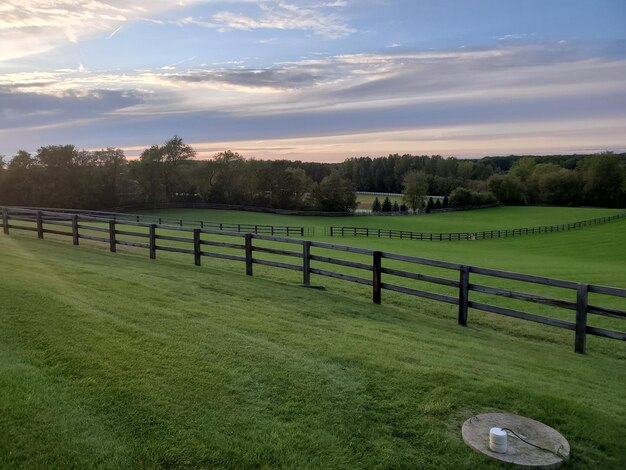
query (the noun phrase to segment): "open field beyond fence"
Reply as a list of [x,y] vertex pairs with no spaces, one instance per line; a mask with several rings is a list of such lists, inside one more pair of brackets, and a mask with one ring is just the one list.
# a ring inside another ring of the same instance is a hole
[[[371,295],[373,303],[381,303],[383,290],[423,298],[458,306],[458,324],[467,326],[469,309],[515,318],[573,331],[575,335],[574,350],[580,353],[585,353],[587,334],[626,342],[626,333],[620,330],[590,325],[588,321],[588,314],[609,318],[613,326],[626,318],[626,310],[613,307],[618,300],[626,298],[626,289],[562,280],[360,248],[260,234],[219,231],[207,229],[142,223],[126,220],[122,222],[112,218],[96,217],[92,215],[18,208],[3,208],[3,225],[5,235],[12,230],[35,231],[40,239],[49,234],[71,237],[75,246],[82,239],[108,244],[110,251],[115,252],[118,245],[147,249],[150,258],[155,259],[158,251],[192,255],[196,265],[200,265],[203,257],[222,259],[244,263],[246,275],[253,275],[254,265],[301,272],[303,285],[311,286],[311,275],[317,275],[371,287]],[[493,302],[493,298],[513,300],[572,312],[574,318],[564,319],[562,315],[544,315]],[[558,297],[527,292],[523,285],[535,284],[559,290]],[[518,289],[507,289],[491,283],[490,279],[520,282]],[[414,286],[415,280],[420,284],[443,286],[448,289],[445,293]],[[437,275],[417,271],[424,266],[441,270]],[[337,255],[342,253],[360,257],[358,261]],[[349,273],[333,270],[338,266],[349,269]],[[271,242],[273,246],[264,246],[257,241]],[[590,295],[594,295],[599,302],[590,302]]]

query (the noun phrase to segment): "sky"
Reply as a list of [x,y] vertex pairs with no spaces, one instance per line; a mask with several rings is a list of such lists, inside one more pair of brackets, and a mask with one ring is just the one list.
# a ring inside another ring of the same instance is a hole
[[626,152],[626,0],[134,0],[1,0],[0,5],[0,153],[12,157],[20,148],[32,152],[45,145],[73,144],[80,148],[120,147],[131,157],[178,134],[196,149],[201,159],[229,149],[248,157],[334,162],[353,157],[406,153],[466,157],[520,154],[587,153],[609,150]]

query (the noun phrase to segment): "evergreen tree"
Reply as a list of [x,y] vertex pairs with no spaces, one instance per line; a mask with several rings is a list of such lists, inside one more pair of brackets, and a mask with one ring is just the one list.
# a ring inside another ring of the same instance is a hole
[[381,212],[382,209],[381,204],[377,196],[375,199],[372,205],[372,212],[377,213]]
[[402,203],[401,207],[400,205],[400,210],[403,214],[404,213],[408,212],[408,207],[405,203]]
[[393,206],[392,211],[395,212],[399,212],[400,210],[400,208],[396,200],[393,204]]
[[434,207],[434,201],[432,197],[431,196],[428,200],[426,207],[426,212],[429,213],[431,212]]
[[389,197],[386,197],[382,205],[382,212],[391,212],[392,210],[392,205],[390,200]]
[[442,204],[441,199],[438,198],[435,202],[435,209],[440,209],[442,208]]
[[449,206],[449,202],[448,195],[445,195],[443,199],[442,206],[442,208],[447,208]]

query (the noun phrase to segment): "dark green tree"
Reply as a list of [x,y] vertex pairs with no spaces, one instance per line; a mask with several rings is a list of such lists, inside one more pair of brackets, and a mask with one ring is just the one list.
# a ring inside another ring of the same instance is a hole
[[385,198],[382,204],[382,209],[381,207],[382,212],[391,212],[392,210],[392,204],[389,198],[390,197],[385,197]]
[[344,178],[337,172],[336,172],[324,178],[314,190],[312,194],[316,209],[323,211],[334,212],[352,211],[357,207],[356,192],[352,184],[348,179]]
[[426,212],[429,213],[433,210],[435,205],[432,197],[429,197],[428,201],[426,205]]
[[372,212],[377,213],[381,212],[382,208],[380,201],[377,196],[375,198],[372,205]]

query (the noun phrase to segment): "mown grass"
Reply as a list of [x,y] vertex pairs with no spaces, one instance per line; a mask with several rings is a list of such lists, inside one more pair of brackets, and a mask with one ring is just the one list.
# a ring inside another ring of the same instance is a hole
[[15,233],[0,237],[0,408],[0,467],[12,468],[261,467],[326,468],[500,468],[463,445],[459,428],[465,419],[479,412],[509,411],[544,421],[564,434],[573,448],[569,468],[622,468],[626,451],[622,430],[626,415],[624,359],[603,354],[577,355],[559,344],[475,326],[459,327],[450,321],[448,306],[412,299],[412,309],[391,303],[375,306],[352,285],[320,291],[299,287],[289,279],[266,278],[261,269],[251,278],[229,268],[229,263],[206,259],[203,267],[192,267],[190,257],[160,252],[156,261],[149,261],[144,250],[119,248],[120,254],[109,253],[104,245],[81,241],[82,247],[72,247],[67,239],[36,240],[31,234]]
[[322,236],[325,226],[350,226],[387,229],[394,229],[419,232],[454,232],[481,231],[549,225],[567,223],[606,216],[622,212],[617,209],[543,207],[514,207],[503,206],[494,208],[410,216],[362,216],[328,217],[294,216],[238,211],[199,209],[174,209],[142,212],[148,214],[187,220],[200,220],[217,222],[301,226],[315,228],[316,236]]

